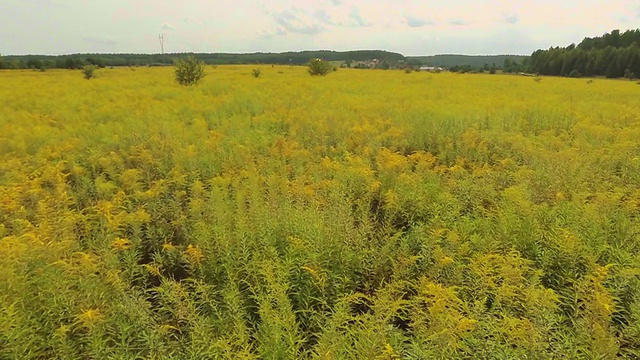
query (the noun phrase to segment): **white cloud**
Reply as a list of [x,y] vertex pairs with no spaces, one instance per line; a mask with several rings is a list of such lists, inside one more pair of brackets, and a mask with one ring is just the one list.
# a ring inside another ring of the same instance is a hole
[[509,24],[516,24],[520,21],[520,17],[518,13],[514,12],[508,12],[502,14],[502,21]]
[[471,24],[467,21],[459,18],[449,19],[449,24],[459,26],[465,26]]
[[411,16],[406,16],[406,22],[409,27],[422,27],[428,25],[434,25],[434,22]]
[[328,14],[326,10],[322,9],[317,9],[319,10],[314,11],[313,16],[319,21],[326,24],[332,25],[334,24],[332,20],[330,15]]
[[203,26],[202,22],[190,16],[187,16],[182,19],[183,23],[193,25],[197,27],[201,27]]
[[363,18],[361,14],[359,9],[354,7],[349,14],[349,18],[351,19],[351,23],[350,21],[351,26],[360,27],[368,27],[373,25],[372,23]]
[[174,32],[176,31],[176,27],[170,24],[166,23],[164,23],[161,27],[162,31],[170,32]]
[[281,12],[272,14],[273,19],[287,31],[287,32],[294,33],[310,35],[315,35],[321,33],[326,29],[323,26],[317,23],[318,20],[304,19],[299,16],[288,10],[286,10]]

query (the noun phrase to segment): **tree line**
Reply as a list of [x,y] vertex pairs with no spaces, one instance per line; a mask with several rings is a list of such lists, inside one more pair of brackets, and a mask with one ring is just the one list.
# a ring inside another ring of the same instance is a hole
[[194,56],[197,60],[202,61],[206,64],[283,64],[298,65],[307,64],[310,59],[321,58],[327,61],[365,61],[373,59],[394,63],[406,59],[402,54],[380,50],[336,51],[322,50],[318,51],[309,51],[274,53],[254,53],[244,54],[222,53],[185,53],[163,54],[82,54],[51,56],[32,55],[0,57],[0,69],[31,69],[44,70],[53,68],[64,69],[78,69],[86,65],[94,65],[100,67],[123,66],[153,66],[172,65],[175,59],[184,58],[188,56]]
[[545,75],[576,77],[587,76],[604,76],[608,78],[619,78],[624,77],[632,79],[640,74],[640,29],[624,31],[616,30],[599,37],[586,38],[578,45],[572,44],[566,47],[553,47],[547,50],[537,50],[531,56],[529,62],[530,71]]

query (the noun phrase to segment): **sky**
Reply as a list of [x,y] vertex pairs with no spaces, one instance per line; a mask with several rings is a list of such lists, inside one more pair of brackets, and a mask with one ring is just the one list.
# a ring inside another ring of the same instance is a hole
[[475,1],[453,0],[426,1],[422,0],[319,0],[313,1],[250,0],[0,0],[0,55],[94,53],[160,53],[159,34],[163,34],[165,52],[277,52],[321,49],[340,50],[377,49],[397,52],[407,55],[462,54],[476,55],[491,54],[530,54],[537,49],[578,43],[586,36],[598,36],[615,29],[627,30],[640,27],[640,0],[479,0]]

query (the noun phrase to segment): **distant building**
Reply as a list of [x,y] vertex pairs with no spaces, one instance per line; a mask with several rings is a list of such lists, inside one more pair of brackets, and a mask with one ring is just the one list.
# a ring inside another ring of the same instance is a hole
[[440,67],[426,66],[421,66],[420,69],[422,71],[441,71],[444,69]]

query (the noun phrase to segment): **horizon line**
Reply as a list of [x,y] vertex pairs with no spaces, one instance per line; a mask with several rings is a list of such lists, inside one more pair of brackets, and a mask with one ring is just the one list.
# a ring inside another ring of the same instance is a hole
[[443,56],[463,56],[474,57],[497,56],[531,56],[531,54],[501,53],[485,54],[442,53],[411,55],[406,55],[399,52],[386,50],[374,49],[335,50],[321,49],[291,50],[277,52],[273,51],[238,52],[195,52],[191,51],[163,53],[133,52],[79,52],[69,53],[47,54],[30,53],[24,54],[0,54],[1,57],[40,56],[48,56],[52,57],[63,56],[86,55],[158,55],[162,56],[187,54],[202,55],[214,55],[218,54],[225,55],[241,55],[264,54],[280,54],[293,53],[316,52],[330,52],[341,53],[352,52],[377,51],[398,54],[404,57],[420,57]]

